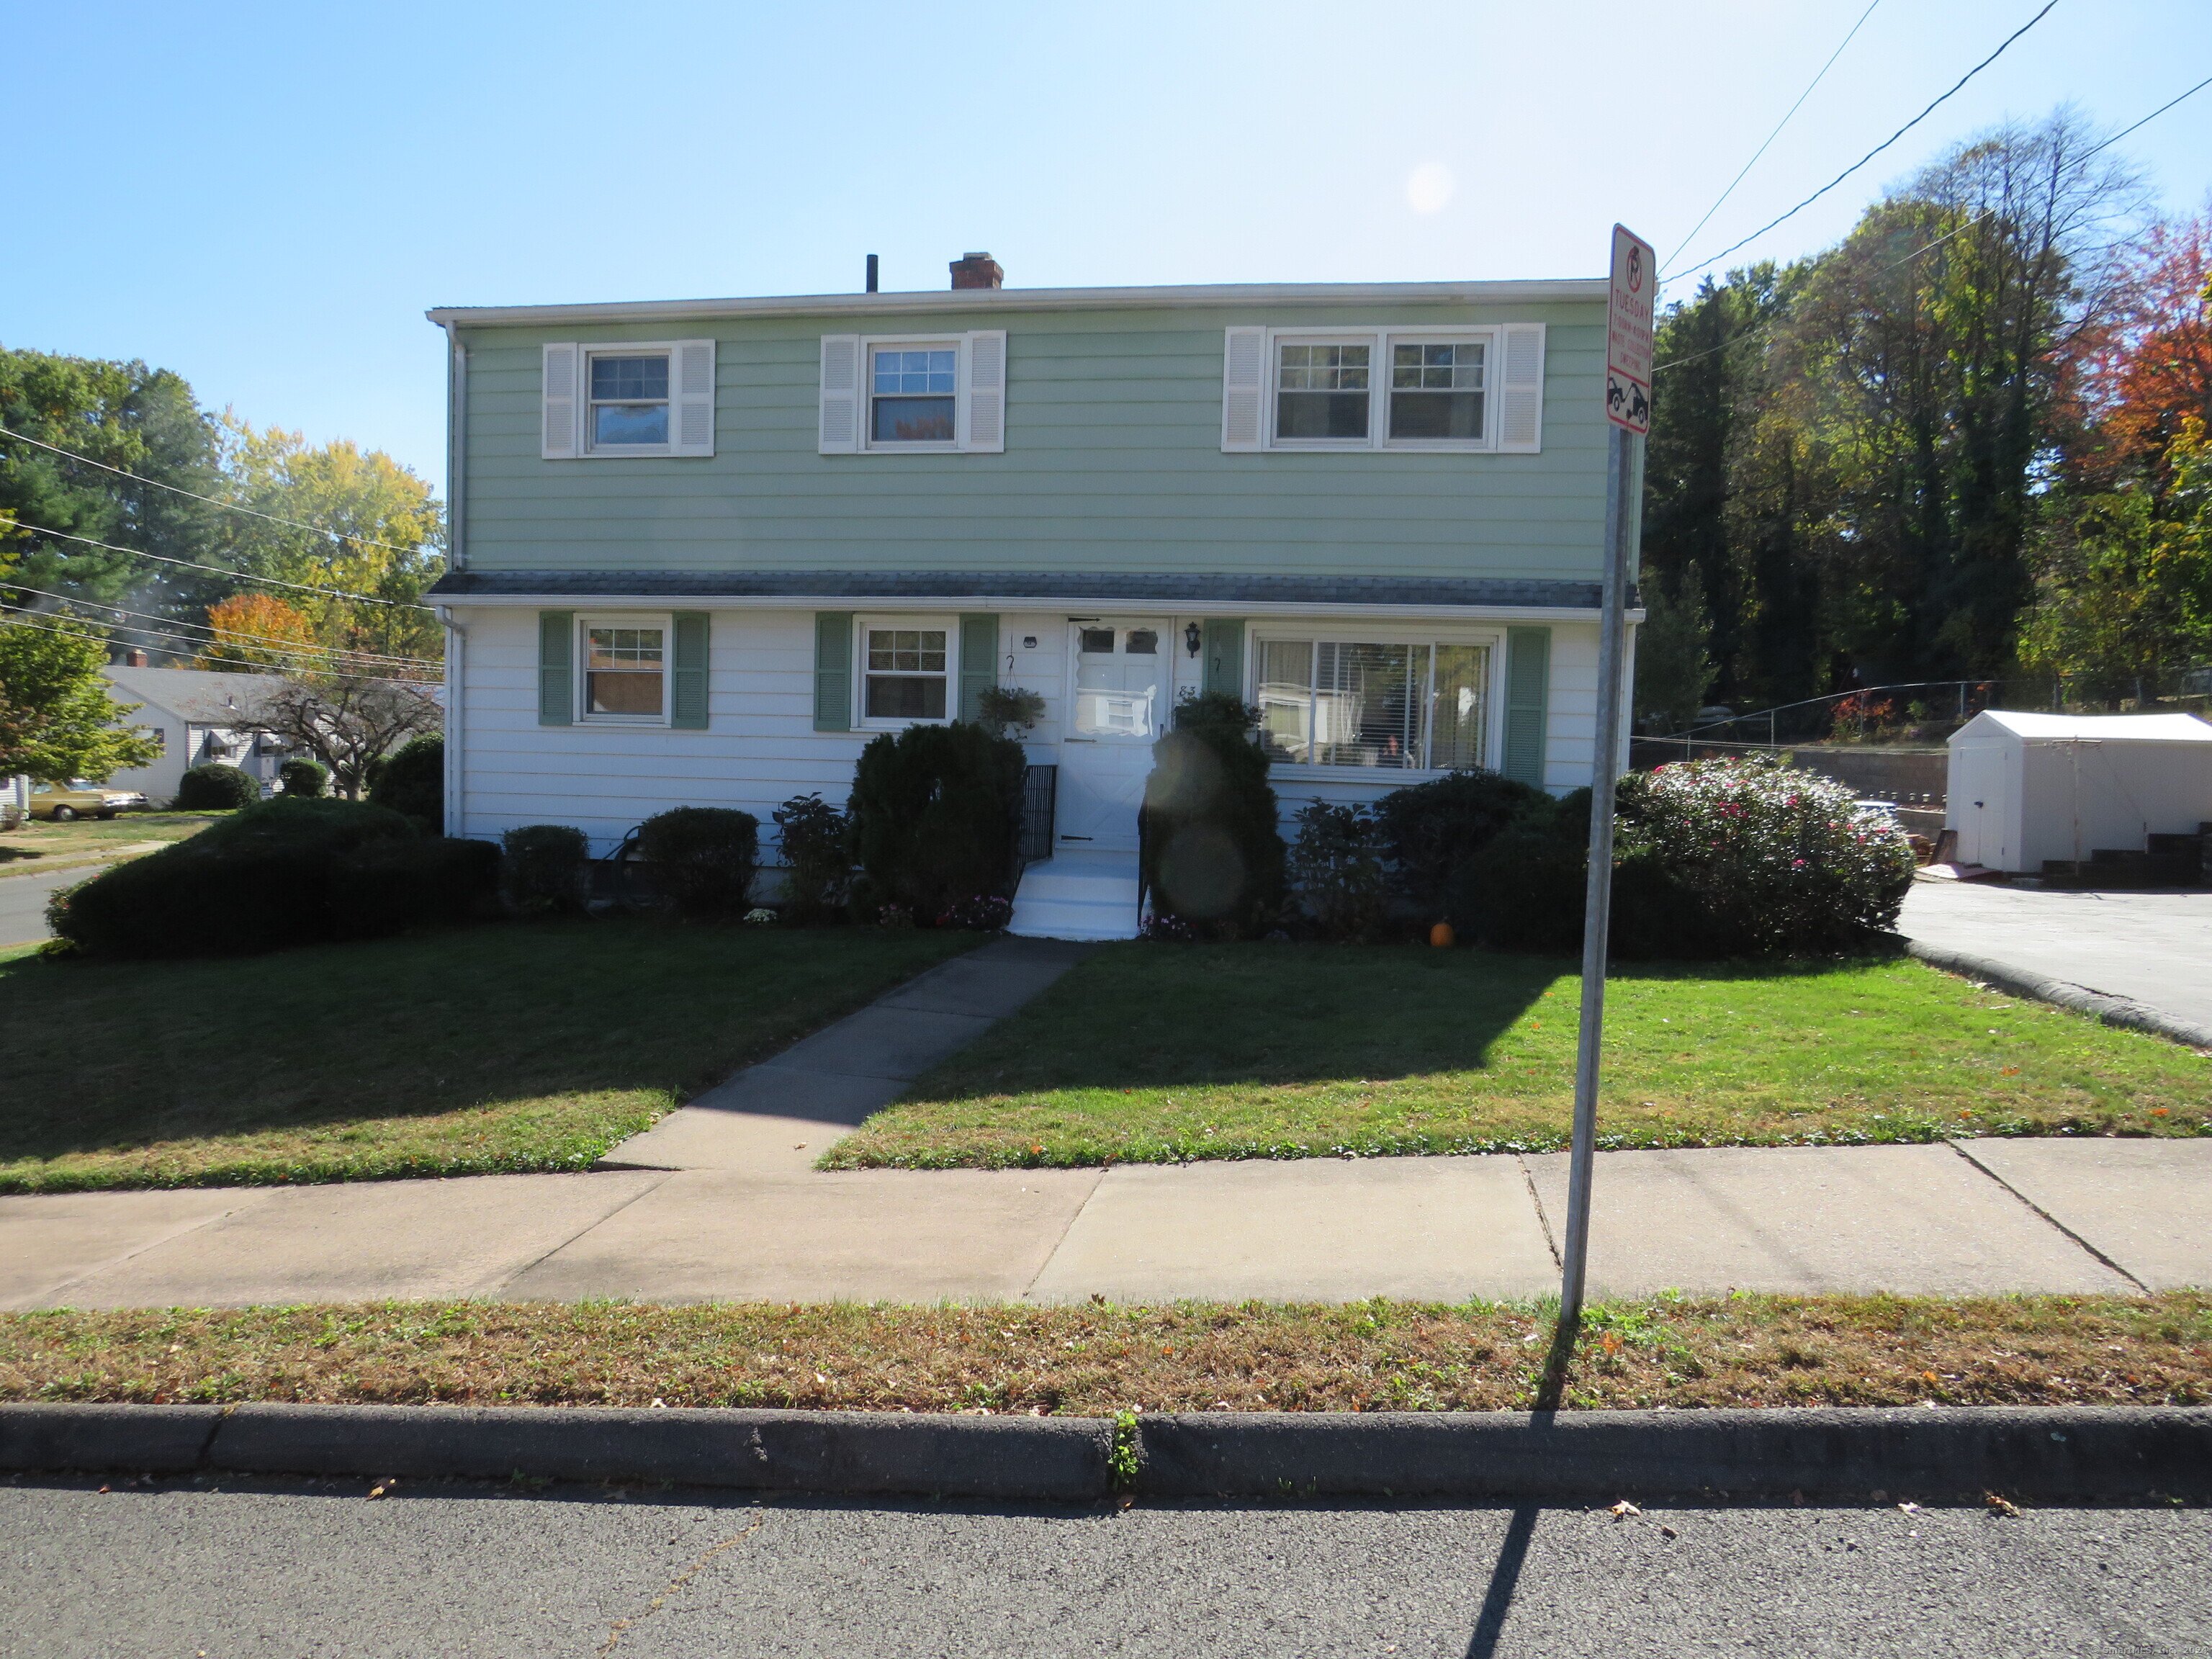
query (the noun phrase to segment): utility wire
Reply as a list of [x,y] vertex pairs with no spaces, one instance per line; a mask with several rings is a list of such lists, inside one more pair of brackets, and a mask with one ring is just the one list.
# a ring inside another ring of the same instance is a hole
[[[163,629],[108,623],[79,614],[19,611],[0,614],[20,622],[52,619],[131,635],[175,641],[159,648],[173,651],[180,644],[206,660],[242,662],[264,669],[271,665],[252,662],[252,659],[228,656],[209,647],[225,643],[196,639]],[[344,672],[326,660],[304,651],[259,647],[240,644],[234,648],[241,651],[258,650],[262,656],[283,659],[276,665],[283,672]],[[384,678],[372,674],[343,677]],[[363,668],[378,666],[372,664],[350,665]],[[441,667],[439,664],[425,663],[425,666]],[[413,677],[394,676],[396,679]]]
[[[238,580],[252,581],[319,595],[401,608],[434,611],[434,607],[411,602],[395,601],[343,590],[291,582],[120,546],[13,520],[13,527],[39,535],[81,543],[101,549],[218,574]],[[0,574],[0,586],[6,586],[6,577]]]
[[[436,665],[437,659],[398,654],[368,652],[302,642],[281,636],[264,635],[234,629],[216,627],[184,619],[139,612],[72,595],[42,591],[13,580],[4,584],[11,589],[120,617],[128,617],[177,628],[208,633],[222,640],[261,642],[296,650],[300,654],[319,653],[373,663]],[[161,629],[139,629],[118,622],[114,625],[133,632],[158,632]]]
[[[0,628],[25,628],[112,647],[115,641],[104,635],[55,627],[40,621],[0,619]],[[325,673],[327,678],[369,683],[425,686],[443,682],[399,677],[367,675],[332,671],[315,671]],[[207,660],[228,662],[243,668],[265,670],[266,665],[241,659],[209,655]],[[38,613],[13,613],[17,617]]]
[[1710,208],[1663,263],[1671,264],[1695,238],[1791,120],[1880,3],[1880,0],[1873,0],[1826,63]]
[[420,547],[404,547],[286,519],[193,492],[169,483],[143,477],[51,444],[4,427],[0,427],[0,437],[13,439],[137,482],[166,489],[211,505],[292,527],[300,528],[340,541],[349,541],[403,553],[418,553]]
[[2007,39],[1995,51],[1900,128],[1836,177],[1774,220],[1714,256],[1668,274],[1674,276],[1710,266],[1765,234],[1831,191],[1891,146],[1964,87],[2052,10],[2059,0],[2047,0],[2042,9]]
[[[2207,77],[2123,130],[2087,150],[2070,165],[2077,167],[2211,85],[2212,77]],[[1778,321],[1746,333],[1711,349],[1655,366],[1653,372],[1694,362],[1769,333],[1780,325]],[[1998,210],[1992,207],[1882,269],[1884,272],[1893,270],[1979,223]]]

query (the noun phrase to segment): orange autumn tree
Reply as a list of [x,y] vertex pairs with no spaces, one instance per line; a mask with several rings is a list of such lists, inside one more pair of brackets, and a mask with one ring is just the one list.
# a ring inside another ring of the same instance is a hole
[[281,599],[259,592],[240,592],[208,607],[206,616],[211,636],[195,664],[198,668],[236,672],[288,671],[321,653],[313,623],[303,612]]

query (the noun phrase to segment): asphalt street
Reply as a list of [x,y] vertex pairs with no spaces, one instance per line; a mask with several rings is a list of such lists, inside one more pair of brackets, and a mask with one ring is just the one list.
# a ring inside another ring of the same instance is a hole
[[1851,1508],[1648,1508],[1638,1516],[1552,1508],[1135,1506],[1127,1510],[862,1503],[427,1485],[369,1499],[366,1484],[191,1483],[152,1486],[18,1480],[0,1489],[0,1654],[366,1659],[370,1656],[1591,1656],[2183,1655],[2212,1649],[2212,1510],[1905,1509],[1892,1502]]
[[0,876],[0,945],[37,941],[52,936],[43,915],[48,896],[58,888],[74,884],[97,872],[96,865],[53,872],[13,873]]

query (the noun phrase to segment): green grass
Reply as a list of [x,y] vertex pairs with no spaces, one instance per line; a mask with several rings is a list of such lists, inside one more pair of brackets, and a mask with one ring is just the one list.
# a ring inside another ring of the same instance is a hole
[[[1116,1161],[1555,1150],[1568,1140],[1580,979],[1558,959],[1400,947],[1127,945],[1104,949],[824,1155],[826,1167],[1072,1165]],[[1599,1144],[1613,1148],[1924,1141],[1951,1134],[2202,1134],[2212,1102],[2212,1063],[2186,1048],[1972,985],[1906,959],[1803,967],[1717,965],[1630,968],[1609,981]]]
[[0,838],[0,873],[51,870],[106,858],[119,847],[149,842],[172,842],[190,837],[228,812],[128,812],[109,821],[89,817],[58,823],[34,818]]
[[349,1180],[579,1169],[698,1091],[980,940],[975,933],[691,927],[640,920],[486,927],[226,961],[104,963],[0,952],[0,1193]]

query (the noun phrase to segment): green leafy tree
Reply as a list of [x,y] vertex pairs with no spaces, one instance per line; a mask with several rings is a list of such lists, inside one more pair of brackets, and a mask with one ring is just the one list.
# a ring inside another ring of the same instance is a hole
[[1700,567],[1693,562],[1683,574],[1681,592],[1671,593],[1662,579],[1647,584],[1644,594],[1646,618],[1636,635],[1634,705],[1638,723],[1648,731],[1674,732],[1692,724],[1711,690],[1717,672],[1710,649],[1711,629],[1702,600]]
[[0,623],[0,777],[26,773],[36,780],[59,782],[79,777],[103,781],[116,771],[149,763],[161,752],[155,741],[119,726],[118,721],[143,705],[117,703],[108,694],[105,647],[91,639],[72,637],[33,622]]

